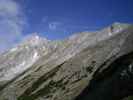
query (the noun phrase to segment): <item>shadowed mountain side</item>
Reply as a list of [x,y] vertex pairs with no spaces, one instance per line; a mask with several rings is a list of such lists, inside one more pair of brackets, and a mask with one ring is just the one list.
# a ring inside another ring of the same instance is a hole
[[132,69],[133,63],[133,52],[130,53],[119,58],[112,63],[110,65],[107,69],[103,70],[100,74],[96,73],[96,74],[92,80],[91,80],[89,85],[84,90],[75,100],[108,100],[121,100],[125,97],[132,95],[133,95],[133,67]]

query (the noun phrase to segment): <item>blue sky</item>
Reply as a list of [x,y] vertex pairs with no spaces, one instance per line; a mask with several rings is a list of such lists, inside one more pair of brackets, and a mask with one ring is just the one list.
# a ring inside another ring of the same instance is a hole
[[23,0],[23,5],[25,5],[26,14],[29,22],[30,24],[29,29],[27,33],[38,32],[47,37],[51,39],[58,39],[66,37],[70,35],[75,32],[83,31],[87,31],[96,30],[117,21],[118,22],[132,23],[133,21],[133,0],[28,0],[25,2],[26,0]]
[[11,47],[19,41],[26,37],[26,36],[31,34],[36,33],[41,36],[47,37],[47,38],[52,40],[65,38],[73,34],[74,33],[84,31],[94,31],[102,28],[115,22],[129,23],[133,23],[133,0],[0,0],[0,51],[4,50]]

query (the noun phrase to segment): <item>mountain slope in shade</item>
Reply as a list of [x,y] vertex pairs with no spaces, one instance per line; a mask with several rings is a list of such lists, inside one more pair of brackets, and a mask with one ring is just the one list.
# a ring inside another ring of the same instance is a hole
[[[35,35],[25,40],[20,44],[16,47],[1,55],[0,60],[0,100],[74,100],[85,88],[89,86],[90,81],[93,79],[95,74],[98,73],[98,75],[104,71],[102,70],[108,69],[109,65],[114,61],[120,57],[133,51],[133,25],[116,23],[97,32],[84,32],[76,34],[64,40],[60,41],[52,41],[45,39],[43,39]],[[107,62],[107,64],[103,66],[104,62]],[[95,98],[91,100],[96,100]],[[132,67],[129,68],[132,70]],[[86,100],[88,99],[83,99]],[[98,99],[101,100],[103,99]]]

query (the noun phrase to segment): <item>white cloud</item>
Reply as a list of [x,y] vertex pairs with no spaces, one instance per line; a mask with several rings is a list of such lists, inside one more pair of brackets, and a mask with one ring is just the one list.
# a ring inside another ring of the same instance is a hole
[[49,25],[49,30],[54,31],[58,29],[61,25],[61,23],[59,22],[50,22]]
[[42,23],[43,23],[47,22],[48,18],[48,16],[44,16],[42,19]]
[[24,16],[24,14],[22,8],[18,3],[13,0],[0,0],[0,53],[3,49],[4,50],[10,47],[15,43],[17,42],[15,41],[22,37],[22,34],[24,26],[26,23]]

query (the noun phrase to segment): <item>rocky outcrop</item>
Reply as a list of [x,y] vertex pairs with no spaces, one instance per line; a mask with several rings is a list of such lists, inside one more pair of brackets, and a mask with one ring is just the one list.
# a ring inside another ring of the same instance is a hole
[[[100,31],[94,32],[85,32],[73,35],[69,38],[62,41],[51,41],[34,36],[16,47],[1,55],[0,62],[0,100],[75,100],[73,99],[80,100],[96,100],[108,100],[105,98],[109,97],[109,100],[114,100],[123,98],[125,96],[131,95],[133,91],[132,85],[133,69],[132,64],[133,60],[133,25],[116,23]],[[127,88],[127,93],[117,93],[113,94],[114,90],[111,88],[120,89],[124,86],[124,92]],[[130,86],[125,88],[126,84],[130,84]]]

